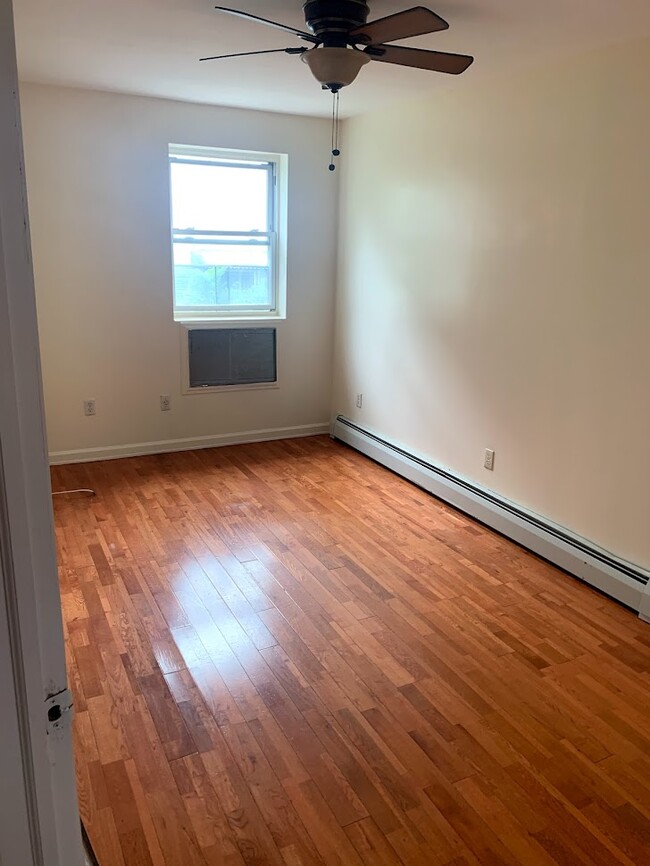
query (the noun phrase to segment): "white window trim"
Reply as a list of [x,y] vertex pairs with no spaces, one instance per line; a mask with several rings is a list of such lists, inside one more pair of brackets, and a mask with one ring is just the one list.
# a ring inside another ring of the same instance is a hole
[[[287,316],[287,271],[288,237],[288,154],[241,150],[235,150],[203,146],[169,143],[168,148],[169,155],[230,160],[268,162],[273,163],[275,168],[274,220],[276,239],[272,256],[276,306],[275,310],[263,310],[257,309],[241,310],[192,310],[177,308],[173,297],[173,320],[178,323],[196,325],[202,323],[212,324],[222,322],[231,324],[284,320]],[[173,232],[171,186],[170,178],[169,195],[170,217],[170,266],[173,282]]]

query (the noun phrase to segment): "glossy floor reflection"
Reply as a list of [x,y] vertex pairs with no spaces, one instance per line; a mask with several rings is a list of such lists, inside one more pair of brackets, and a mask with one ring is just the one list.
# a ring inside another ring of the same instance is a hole
[[441,864],[640,864],[648,861],[650,823],[649,627],[619,606],[342,445],[315,438],[55,468],[53,488],[93,487],[97,497],[55,499],[61,587],[70,677],[76,700],[75,740],[81,811],[101,866],[199,866],[257,864]]

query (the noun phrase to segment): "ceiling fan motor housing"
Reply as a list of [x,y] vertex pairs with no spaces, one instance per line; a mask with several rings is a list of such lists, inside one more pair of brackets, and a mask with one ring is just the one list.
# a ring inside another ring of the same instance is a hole
[[347,35],[350,31],[365,24],[370,11],[368,3],[363,0],[308,0],[303,6],[307,28],[317,37],[322,40],[322,44],[326,47],[344,47],[348,44]]

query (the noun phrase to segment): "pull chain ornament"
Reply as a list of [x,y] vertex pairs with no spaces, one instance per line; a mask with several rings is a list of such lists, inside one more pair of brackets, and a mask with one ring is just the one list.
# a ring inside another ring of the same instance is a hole
[[332,147],[331,151],[332,159],[329,165],[329,170],[332,172],[336,170],[335,158],[340,156],[340,151],[339,147],[340,139],[340,118],[339,113],[340,91],[337,90],[333,92],[332,121]]

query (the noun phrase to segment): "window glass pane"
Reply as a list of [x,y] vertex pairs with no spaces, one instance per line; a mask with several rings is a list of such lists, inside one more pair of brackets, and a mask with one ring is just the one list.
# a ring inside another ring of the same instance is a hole
[[268,170],[230,167],[217,165],[188,164],[171,162],[172,222],[174,229],[214,230],[223,231],[266,231],[270,229],[268,211]]
[[174,242],[174,268],[175,302],[177,307],[227,306],[231,305],[236,307],[259,306],[269,309],[273,307],[272,280],[272,259],[269,245],[255,245],[220,243],[207,244]]

